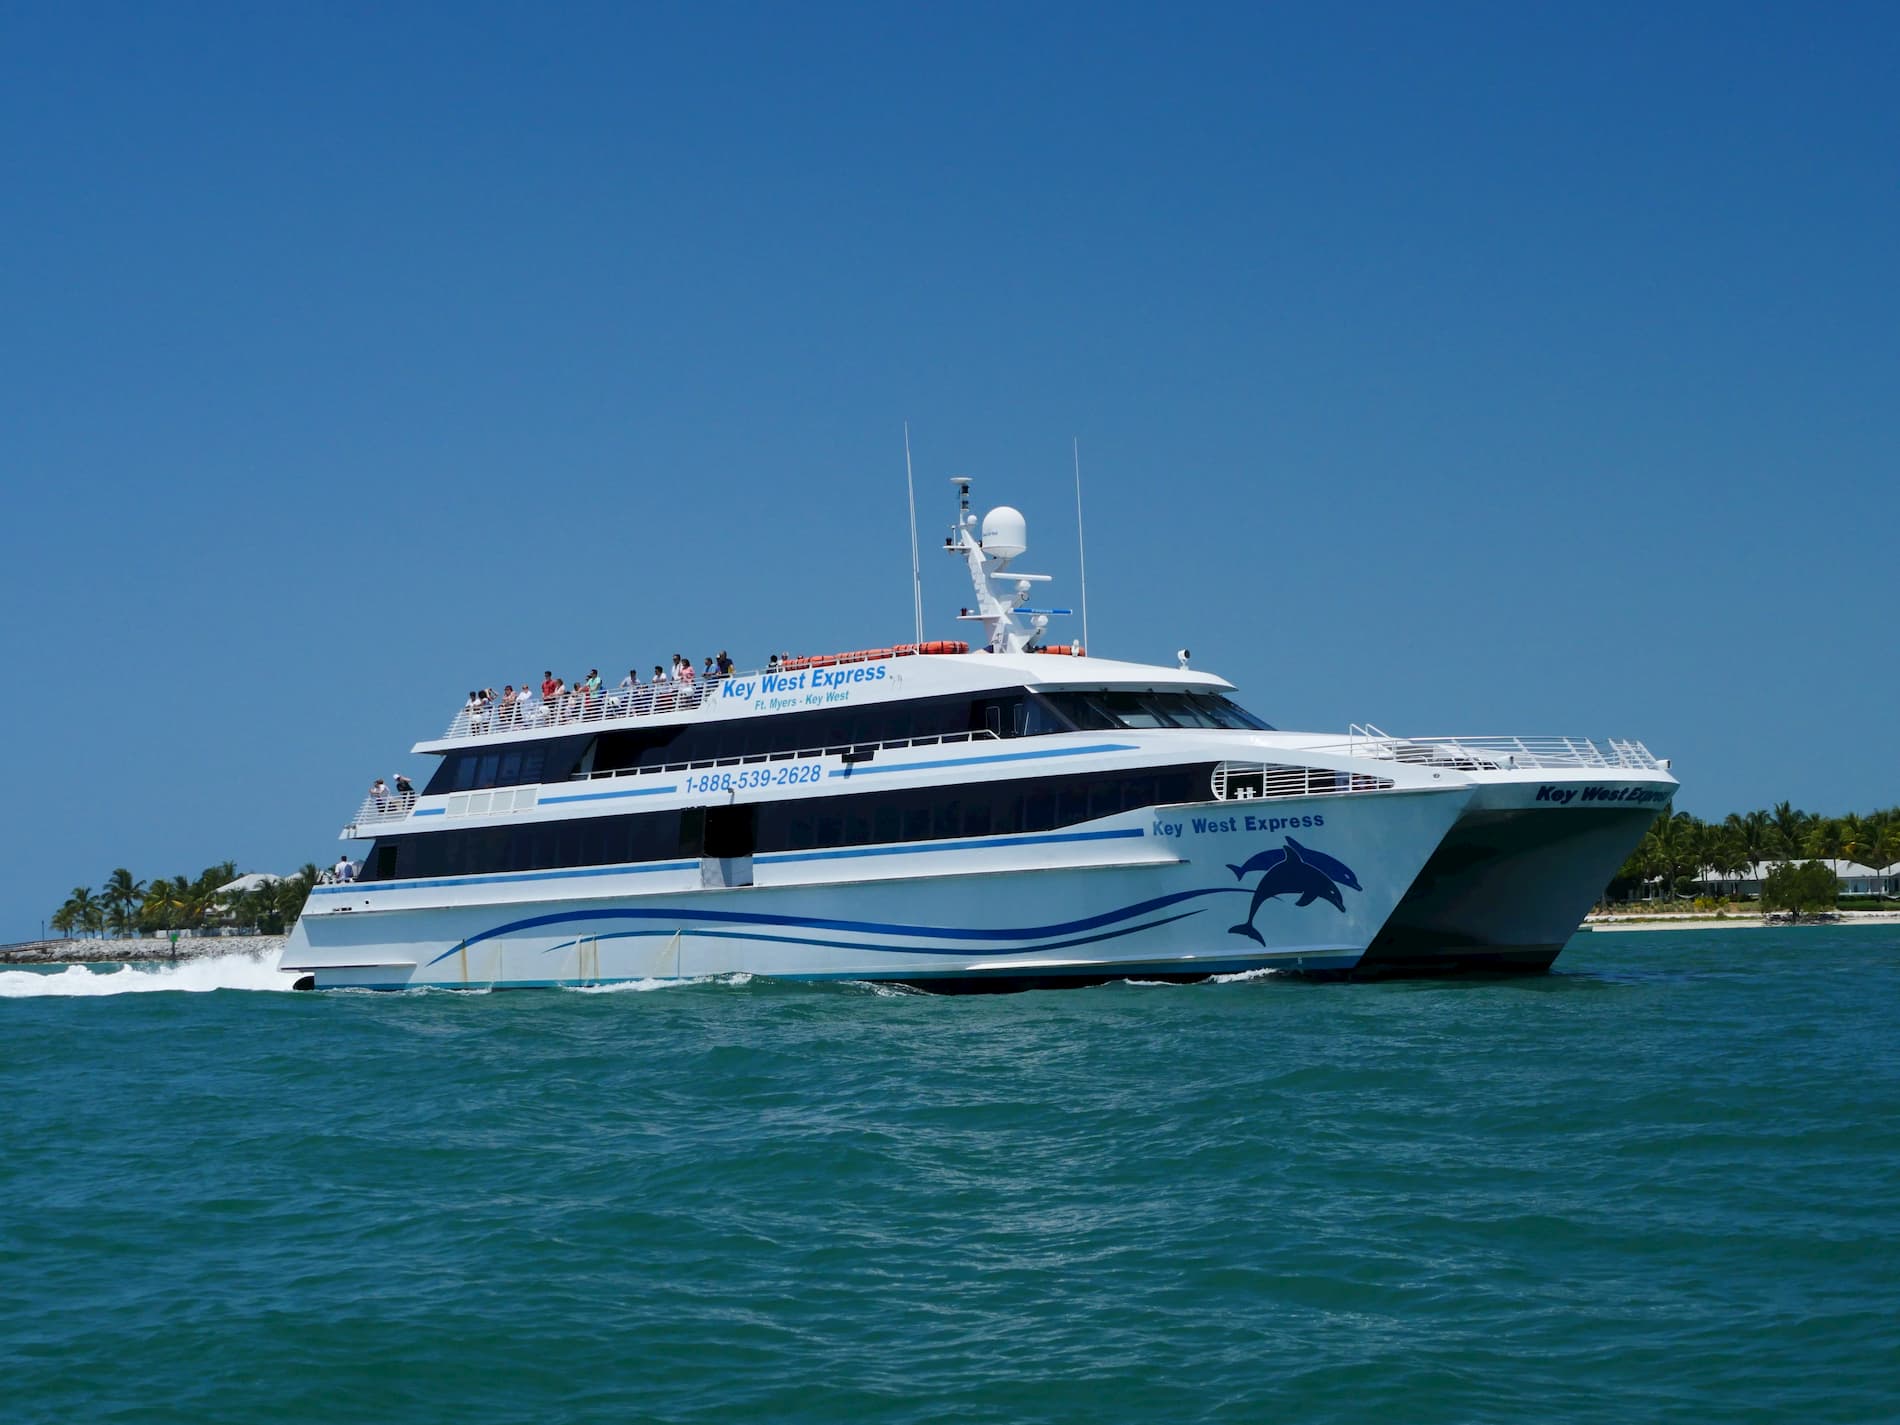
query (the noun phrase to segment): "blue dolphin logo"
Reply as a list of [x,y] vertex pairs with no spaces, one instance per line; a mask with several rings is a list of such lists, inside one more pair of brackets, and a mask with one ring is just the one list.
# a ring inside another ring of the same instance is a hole
[[1292,838],[1286,837],[1287,846],[1295,852],[1310,866],[1317,868],[1338,884],[1363,892],[1363,888],[1353,871],[1343,863],[1327,855],[1311,850]]
[[1344,902],[1339,888],[1342,884],[1356,890],[1364,890],[1352,870],[1334,858],[1309,850],[1288,836],[1284,849],[1270,849],[1258,853],[1241,866],[1228,865],[1238,880],[1255,872],[1265,872],[1255,889],[1248,917],[1243,923],[1230,927],[1230,933],[1245,935],[1264,946],[1265,940],[1252,923],[1264,902],[1282,895],[1296,896],[1295,907],[1304,907],[1316,900],[1326,900],[1344,913]]

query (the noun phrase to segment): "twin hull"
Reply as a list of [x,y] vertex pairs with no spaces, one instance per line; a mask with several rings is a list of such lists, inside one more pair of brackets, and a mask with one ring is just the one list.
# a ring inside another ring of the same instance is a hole
[[1354,969],[1471,799],[1469,786],[1178,806],[1125,813],[1053,833],[758,856],[750,886],[705,886],[715,869],[698,860],[317,888],[286,949],[282,968],[312,974],[317,988],[508,987],[581,985],[747,973],[791,979],[842,979],[920,983],[939,988],[1014,988],[1126,977],[1187,978],[1268,968],[1337,973]]

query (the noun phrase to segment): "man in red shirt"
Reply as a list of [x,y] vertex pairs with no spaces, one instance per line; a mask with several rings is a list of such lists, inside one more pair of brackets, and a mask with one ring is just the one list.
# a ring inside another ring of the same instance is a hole
[[544,701],[552,698],[556,692],[557,683],[551,671],[546,669],[541,687],[542,696]]

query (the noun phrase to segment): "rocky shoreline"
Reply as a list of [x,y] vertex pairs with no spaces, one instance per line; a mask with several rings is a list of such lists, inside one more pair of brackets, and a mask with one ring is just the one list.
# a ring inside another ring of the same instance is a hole
[[240,955],[259,958],[282,951],[287,937],[277,936],[229,936],[179,937],[175,950],[169,938],[148,937],[119,939],[53,939],[0,946],[0,964],[27,964],[166,963]]

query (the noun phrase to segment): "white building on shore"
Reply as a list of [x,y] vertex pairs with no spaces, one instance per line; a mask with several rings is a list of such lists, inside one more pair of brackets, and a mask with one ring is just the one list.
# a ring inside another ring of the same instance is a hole
[[1792,861],[1762,861],[1743,866],[1733,873],[1706,866],[1693,877],[1696,884],[1712,893],[1759,898],[1762,885],[1769,875],[1783,865],[1799,865],[1814,861],[1828,868],[1837,878],[1840,895],[1855,896],[1900,895],[1900,861],[1881,869],[1838,858],[1798,858]]

